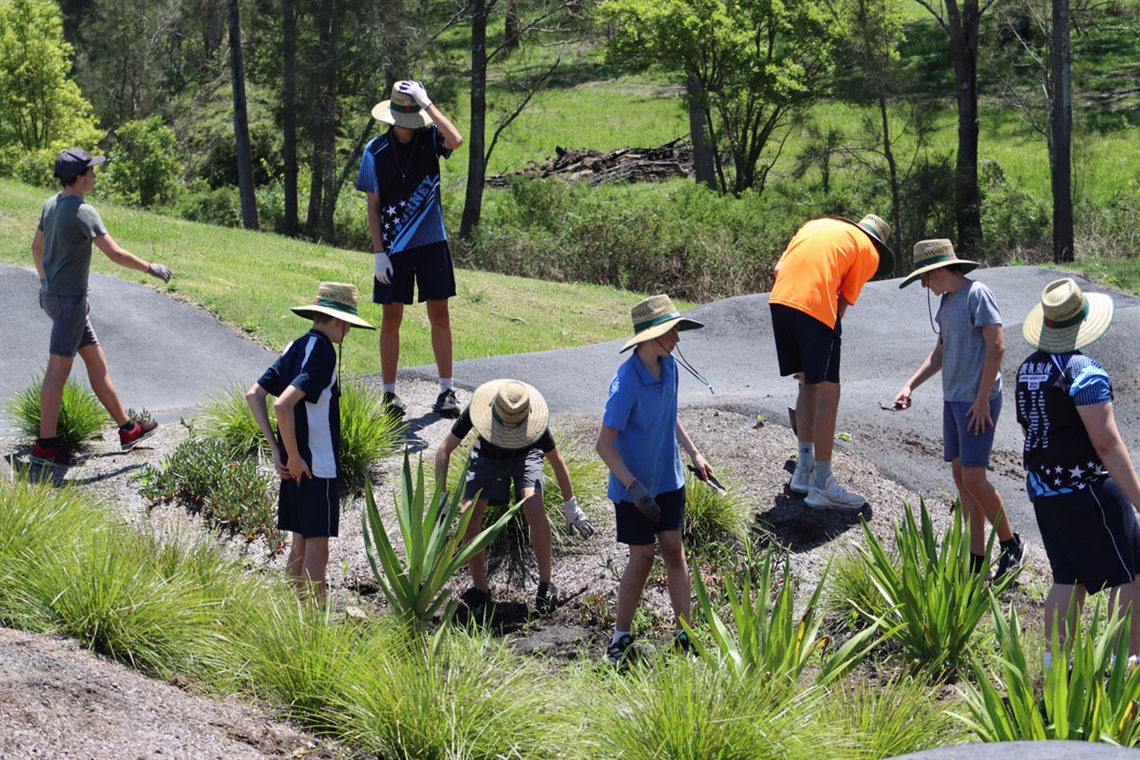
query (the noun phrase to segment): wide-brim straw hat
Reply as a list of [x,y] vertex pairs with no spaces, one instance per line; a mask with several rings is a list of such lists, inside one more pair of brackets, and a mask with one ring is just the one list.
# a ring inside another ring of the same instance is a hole
[[1099,293],[1084,293],[1072,278],[1063,278],[1049,283],[1042,292],[1041,303],[1033,307],[1023,324],[1023,337],[1028,344],[1040,350],[1055,354],[1071,352],[1093,343],[1107,331],[1114,317],[1114,303],[1110,295]]
[[885,220],[874,214],[867,214],[857,223],[849,219],[840,217],[841,220],[856,226],[869,236],[876,245],[879,255],[879,264],[875,276],[882,277],[894,273],[894,258],[893,251],[886,242],[891,233],[891,227]]
[[547,403],[541,394],[530,384],[511,379],[496,379],[483,384],[475,390],[469,408],[472,424],[480,436],[494,445],[506,449],[520,449],[528,447],[540,438],[548,426],[549,414]]
[[973,261],[958,258],[949,239],[933,239],[916,242],[913,251],[913,270],[898,287],[902,288],[920,279],[923,275],[936,269],[958,264],[961,272],[965,273],[975,269],[981,264]]
[[359,294],[356,287],[352,284],[324,282],[320,284],[314,304],[292,307],[292,311],[300,316],[311,319],[317,314],[327,315],[364,329],[375,330],[376,328],[358,315]]
[[660,337],[668,332],[675,326],[681,331],[705,327],[702,323],[682,316],[674,306],[668,295],[660,294],[645,299],[635,305],[630,311],[635,335],[627,341],[620,351],[623,352],[640,343]]
[[418,129],[433,124],[433,121],[424,109],[419,106],[411,96],[397,91],[397,87],[401,82],[396,82],[393,86],[391,98],[380,102],[370,111],[373,118],[385,123],[409,129]]

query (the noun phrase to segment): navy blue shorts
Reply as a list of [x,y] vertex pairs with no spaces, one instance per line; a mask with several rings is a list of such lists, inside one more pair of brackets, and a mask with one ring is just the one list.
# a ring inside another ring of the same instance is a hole
[[531,447],[517,452],[517,455],[503,460],[479,455],[478,450],[473,450],[470,461],[464,491],[464,499],[473,499],[477,492],[482,499],[493,505],[507,504],[511,498],[511,486],[513,481],[515,502],[523,499],[523,489],[533,488],[540,493],[544,487],[544,454],[540,448]]
[[993,446],[994,437],[1002,406],[1001,394],[990,400],[990,412],[994,425],[988,426],[980,436],[969,429],[970,418],[966,416],[966,411],[972,406],[972,402],[944,402],[943,426],[944,442],[944,461],[949,462],[957,457],[961,466],[972,467],[988,467]]
[[336,537],[338,533],[340,511],[339,502],[339,478],[327,478],[303,478],[299,485],[291,479],[281,480],[277,530],[295,532],[306,538]]
[[782,304],[770,304],[773,331],[781,376],[788,376],[803,371],[805,384],[815,384],[825,382],[840,383],[841,322],[837,321],[834,329],[805,313]]
[[401,251],[390,256],[393,271],[390,283],[386,285],[373,278],[373,302],[379,304],[402,303],[410,305],[414,302],[414,285],[418,292],[420,301],[449,299],[457,294],[452,260],[447,242],[443,241]]
[[617,541],[629,545],[655,544],[657,533],[669,530],[684,530],[685,496],[684,486],[674,491],[662,493],[654,497],[661,510],[661,520],[655,525],[645,518],[632,502],[626,501],[615,503]]
[[1084,489],[1069,493],[1037,498],[1033,502],[1037,521],[1052,571],[1054,583],[1066,585],[1082,584],[1089,593],[1133,582],[1140,564],[1140,527],[1131,504],[1111,478],[1107,477],[1088,484]]

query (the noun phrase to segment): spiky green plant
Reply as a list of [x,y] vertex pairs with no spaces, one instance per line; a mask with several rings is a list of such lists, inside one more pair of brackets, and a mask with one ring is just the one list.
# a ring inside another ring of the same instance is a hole
[[395,510],[405,552],[403,560],[394,550],[377,507],[370,481],[365,482],[366,502],[362,517],[366,554],[375,577],[395,613],[413,629],[422,631],[450,596],[444,585],[472,556],[485,548],[513,517],[521,502],[508,509],[496,522],[485,528],[471,541],[461,546],[460,542],[471,520],[472,510],[461,511],[461,494],[453,492],[445,504],[441,498],[442,486],[438,483],[429,497],[425,485],[422,458],[418,463],[416,476],[413,481],[409,454],[404,452],[402,494],[396,499]]
[[972,663],[977,686],[966,684],[961,688],[969,714],[957,715],[981,741],[1064,740],[1106,742],[1128,747],[1140,746],[1140,668],[1127,663],[1131,615],[1115,610],[1106,615],[1104,603],[1098,603],[1086,627],[1076,615],[1076,625],[1070,637],[1071,651],[1066,651],[1053,635],[1051,651],[1055,653],[1050,668],[1046,671],[1041,693],[1021,640],[1021,627],[1015,607],[1005,614],[996,600],[990,600],[1001,653],[1001,683],[995,684],[983,665]]
[[[816,681],[823,686],[850,671],[877,642],[878,625],[856,634],[835,652],[827,653],[831,638],[821,632],[823,619],[818,603],[824,587],[826,572],[810,596],[802,615],[795,612],[796,582],[787,561],[782,562],[782,570],[777,578],[774,572],[776,562],[771,552],[766,552],[758,566],[749,545],[745,565],[727,574],[723,581],[736,629],[735,637],[718,614],[699,572],[694,573],[694,585],[697,593],[699,614],[710,630],[711,648],[687,623],[685,626],[699,654],[706,659],[723,662],[740,678],[762,674],[765,678],[793,683],[816,658],[822,663]],[[759,582],[753,587],[754,566]]]
[[[722,493],[708,486],[691,475],[687,475],[685,481],[686,498],[685,505],[685,542],[687,547],[697,553],[706,545],[724,542],[741,543],[746,539],[749,520],[747,503],[730,488],[727,493]],[[731,482],[726,478],[721,478],[729,487]]]
[[[57,425],[57,435],[62,445],[69,450],[81,450],[90,447],[91,440],[98,439],[109,421],[107,413],[91,389],[72,380],[68,380],[65,385]],[[21,435],[32,438],[38,437],[40,433],[40,401],[39,396],[43,378],[42,372],[31,384],[13,394],[5,405],[5,410]]]

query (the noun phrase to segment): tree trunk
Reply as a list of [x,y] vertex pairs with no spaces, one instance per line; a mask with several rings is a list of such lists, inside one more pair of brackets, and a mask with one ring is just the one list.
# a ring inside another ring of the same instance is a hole
[[978,140],[979,130],[977,96],[977,60],[980,13],[977,0],[965,0],[960,9],[954,0],[946,0],[950,41],[954,59],[957,90],[958,122],[958,143],[955,184],[956,198],[957,247],[975,257],[984,259],[984,245],[981,222],[980,194],[978,180]]
[[503,54],[507,56],[519,46],[519,36],[520,22],[517,5],[517,0],[509,0],[505,14],[504,29]]
[[327,99],[322,106],[325,110],[324,125],[327,130],[323,144],[324,152],[324,187],[321,212],[321,229],[325,240],[331,244],[336,244],[335,223],[335,209],[339,193],[339,186],[337,182],[337,136],[339,120],[337,105],[339,90],[339,71],[340,67],[339,46],[340,24],[342,8],[335,0],[324,0],[328,5],[329,16],[328,29],[328,67],[325,77],[327,89]]
[[315,96],[311,109],[313,116],[313,138],[310,168],[311,174],[310,195],[307,216],[307,226],[310,232],[318,234],[324,241],[333,242],[334,235],[330,210],[335,206],[335,197],[327,197],[335,185],[336,105],[336,85],[337,39],[339,10],[334,0],[327,0],[316,5],[315,22],[318,28],[319,60],[313,71]]
[[296,137],[297,129],[296,106],[296,17],[292,0],[282,0],[283,60],[283,84],[282,101],[284,208],[283,233],[287,235],[296,235],[298,224],[298,170]]
[[702,85],[698,77],[691,75],[686,80],[688,100],[690,131],[693,150],[695,179],[697,183],[705,185],[714,191],[718,190],[714,153],[709,139],[707,113]]
[[459,235],[461,239],[467,239],[472,235],[480,220],[486,168],[485,143],[486,119],[486,83],[487,61],[486,36],[488,10],[486,0],[472,0],[471,45],[472,58],[470,106],[471,110],[468,145],[469,163],[465,202]]
[[[895,242],[893,247],[897,250],[903,250],[902,245],[902,222],[900,190],[897,161],[893,152],[892,142],[889,129],[889,105],[885,88],[881,84],[877,86],[878,94],[878,102],[882,127],[884,155],[888,165],[891,200],[891,217],[894,223]],[[903,256],[895,256],[895,276],[902,276],[908,267]]]
[[1051,165],[1052,173],[1053,219],[1053,253],[1055,263],[1070,262],[1074,261],[1074,220],[1072,194],[1071,159],[1072,105],[1071,65],[1070,12],[1068,0],[1053,0],[1053,85],[1051,117],[1052,137]]
[[243,225],[246,229],[259,230],[254,188],[244,75],[244,66],[238,0],[228,0],[228,19],[231,60],[231,79],[234,113],[234,127],[236,146],[237,168]]

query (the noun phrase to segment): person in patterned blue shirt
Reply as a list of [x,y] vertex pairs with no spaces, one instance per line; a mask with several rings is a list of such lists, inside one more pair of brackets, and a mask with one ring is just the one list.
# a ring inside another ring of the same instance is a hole
[[430,100],[421,82],[399,81],[394,84],[391,99],[380,102],[371,112],[374,118],[391,126],[387,132],[369,141],[363,153],[356,188],[366,194],[369,230],[374,252],[373,302],[383,305],[379,344],[384,403],[389,412],[402,418],[407,408],[395,392],[404,306],[413,304],[414,288],[418,287],[419,301],[426,302],[433,351],[439,375],[440,391],[432,410],[454,420],[461,411],[452,383],[453,352],[448,299],[456,294],[455,279],[442,212],[439,157],[447,158],[464,140],[458,131]]
[[[1140,509],[1140,481],[1114,420],[1112,387],[1107,370],[1078,350],[1101,338],[1112,322],[1114,307],[1110,295],[1083,292],[1072,278],[1051,281],[1023,324],[1023,338],[1037,350],[1019,366],[1016,390],[1017,417],[1025,432],[1024,461],[1027,488],[1050,563],[1054,582],[1045,604],[1046,631],[1052,631],[1056,619],[1061,646],[1065,645],[1066,633],[1083,605],[1086,595],[1108,589],[1121,610],[1132,604],[1129,655],[1140,655],[1140,530],[1133,509]],[[1044,663],[1049,667],[1053,653],[1047,650]]]

